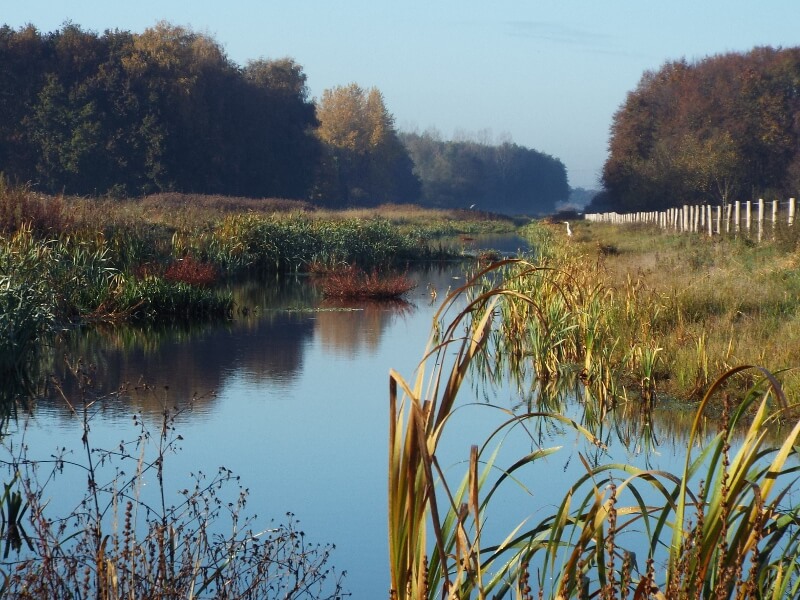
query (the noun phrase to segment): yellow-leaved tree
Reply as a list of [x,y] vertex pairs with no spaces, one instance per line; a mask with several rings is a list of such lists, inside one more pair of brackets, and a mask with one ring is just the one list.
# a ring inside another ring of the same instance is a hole
[[387,109],[381,92],[376,87],[366,90],[354,83],[325,90],[317,106],[319,125],[317,132],[326,149],[326,156],[318,179],[316,195],[318,199],[332,205],[359,204],[363,205],[416,200],[419,194],[419,182],[412,172],[413,164],[395,129],[394,119]]

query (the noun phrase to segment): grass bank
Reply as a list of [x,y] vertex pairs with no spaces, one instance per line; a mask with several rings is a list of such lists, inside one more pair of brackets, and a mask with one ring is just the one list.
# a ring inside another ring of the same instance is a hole
[[276,199],[255,199],[175,194],[164,194],[133,200],[51,197],[38,194],[27,186],[13,186],[0,176],[0,377],[21,382],[10,394],[15,397],[30,388],[40,340],[59,329],[98,322],[226,319],[235,308],[232,296],[215,285],[221,280],[255,273],[261,276],[318,268],[326,270],[356,267],[372,272],[453,255],[439,242],[444,235],[514,230],[514,221],[474,211],[443,211],[392,205],[374,209],[335,212],[318,210],[306,203]]
[[[540,250],[543,265],[558,274],[559,286],[575,299],[563,302],[545,290],[540,302],[543,311],[549,311],[547,335],[558,336],[558,328],[564,331],[565,343],[557,345],[561,354],[538,368],[546,376],[555,366],[574,360],[589,375],[614,380],[616,396],[639,392],[697,401],[717,375],[743,363],[763,366],[780,375],[783,387],[792,396],[800,387],[795,369],[800,363],[800,234],[790,230],[777,231],[775,239],[757,244],[743,238],[674,234],[644,226],[617,226],[579,221],[572,223],[573,235],[568,238],[560,226],[537,223],[526,230]],[[750,374],[741,374],[728,382],[731,389],[747,390],[755,381]],[[597,373],[590,372],[594,362]]]

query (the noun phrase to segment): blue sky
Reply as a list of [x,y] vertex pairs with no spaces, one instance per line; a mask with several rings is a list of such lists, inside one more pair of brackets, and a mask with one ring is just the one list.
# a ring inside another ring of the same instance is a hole
[[163,19],[213,36],[238,65],[255,58],[292,57],[304,66],[312,96],[319,97],[324,89],[353,82],[381,90],[399,128],[424,130],[435,126],[445,139],[464,134],[497,140],[510,138],[516,143],[551,154],[565,162],[571,186],[596,187],[607,152],[608,132],[613,115],[645,70],[658,69],[665,61],[682,58],[692,60],[727,51],[745,51],[757,45],[800,46],[800,0],[673,0],[667,3],[642,0],[494,0],[440,0],[384,2],[377,0],[227,0],[143,0],[120,2],[113,0],[0,0],[0,21],[16,28],[28,23],[50,32],[67,20],[97,32],[116,28],[139,32]]

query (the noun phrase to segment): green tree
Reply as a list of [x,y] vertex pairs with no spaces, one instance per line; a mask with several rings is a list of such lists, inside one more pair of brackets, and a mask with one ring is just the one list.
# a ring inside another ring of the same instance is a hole
[[506,141],[494,146],[485,139],[481,142],[464,139],[457,141],[443,141],[436,130],[421,134],[407,133],[401,137],[415,165],[414,169],[422,184],[422,202],[430,206],[452,208],[466,208],[475,204],[479,209],[514,214],[538,215],[553,212],[556,203],[565,201],[569,195],[569,187],[565,168],[561,161],[543,153]]
[[250,61],[244,69],[245,87],[242,94],[241,122],[237,129],[243,153],[238,159],[240,167],[241,193],[248,195],[259,195],[269,190],[272,195],[291,198],[307,198],[310,194],[321,153],[320,143],[314,132],[318,124],[315,106],[308,98],[307,77],[300,65],[290,58]]

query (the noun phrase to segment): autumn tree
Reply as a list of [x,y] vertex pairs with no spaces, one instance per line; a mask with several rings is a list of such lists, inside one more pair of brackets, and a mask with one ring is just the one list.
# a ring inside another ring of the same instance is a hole
[[29,181],[43,191],[88,194],[137,195],[166,190],[307,199],[319,155],[314,104],[308,99],[302,67],[289,59],[255,61],[242,68],[232,63],[215,39],[186,28],[160,23],[139,34],[109,30],[100,35],[69,23],[51,34],[41,34],[34,28],[0,28],[0,170],[13,180]]
[[656,72],[647,72],[614,116],[607,160],[603,172],[604,193],[600,198],[609,209],[630,210],[662,208],[684,203],[719,202],[725,203],[740,194],[749,198],[772,195],[796,195],[800,181],[800,92],[800,48],[781,49],[757,48],[747,53],[732,53],[715,56],[693,63],[682,61],[669,62]]
[[376,87],[366,90],[354,83],[324,91],[317,107],[319,126],[317,133],[325,148],[325,155],[321,164],[316,193],[321,201],[334,205],[361,204],[375,204],[383,202],[399,202],[416,200],[419,193],[419,183],[412,172],[413,164],[395,129],[393,116],[388,112],[382,95]]

